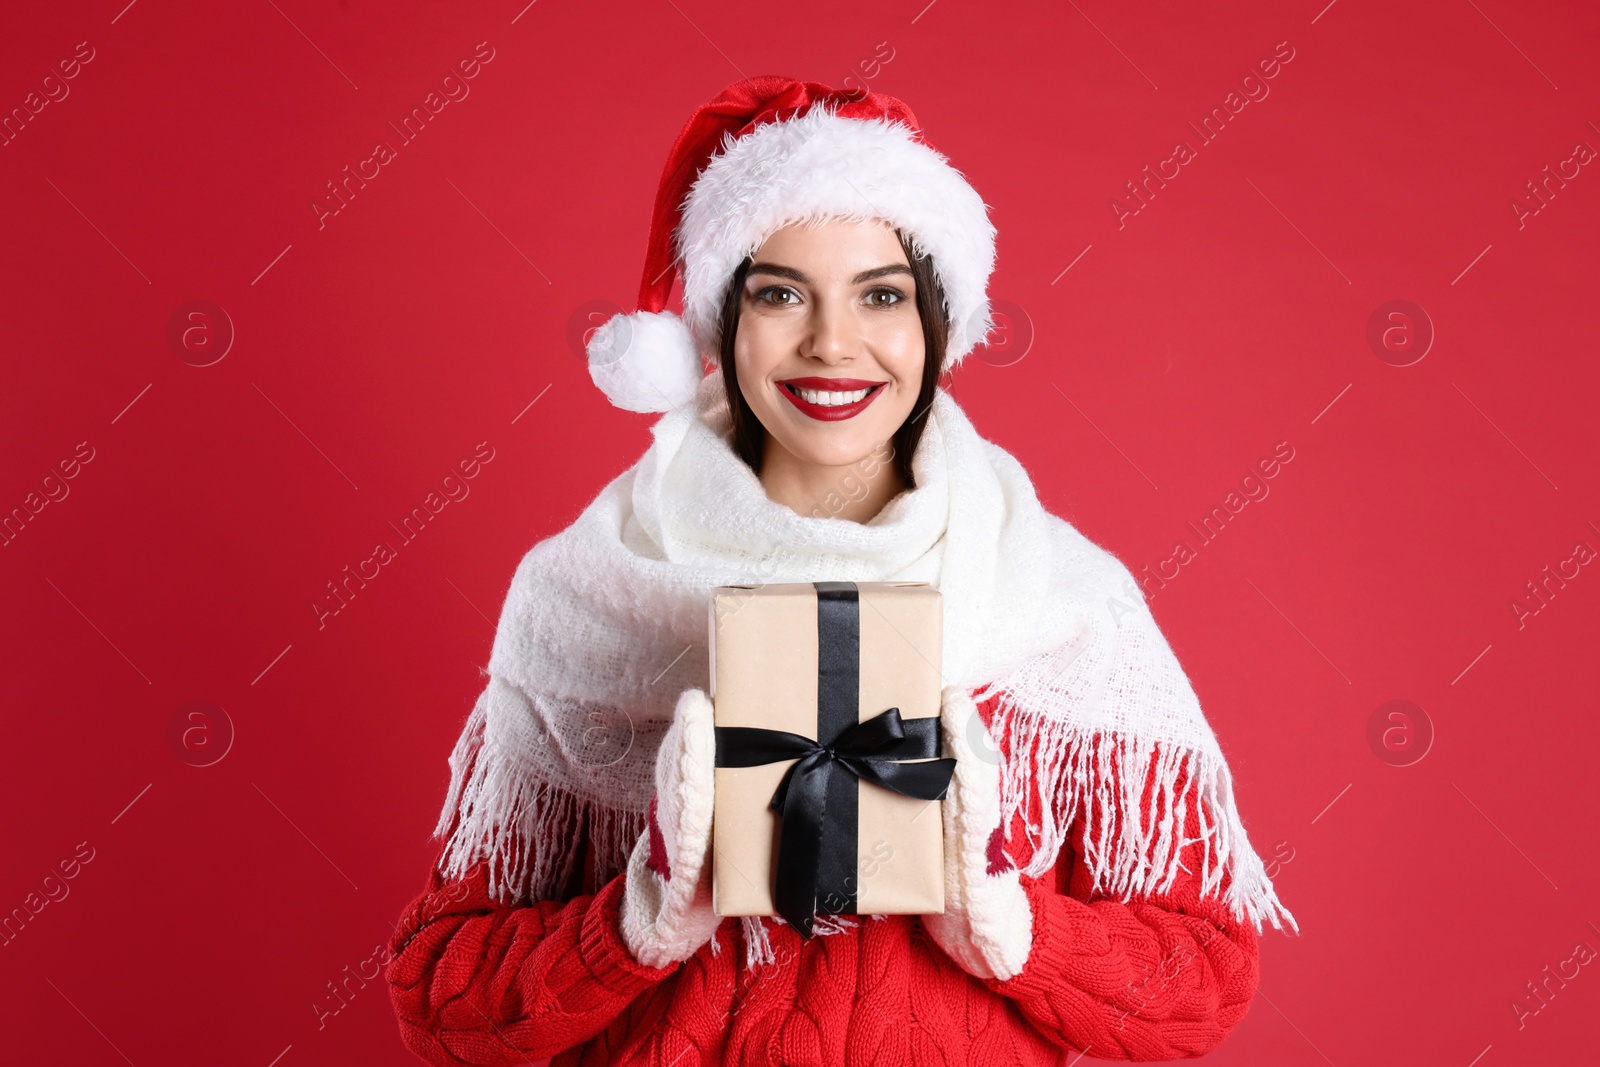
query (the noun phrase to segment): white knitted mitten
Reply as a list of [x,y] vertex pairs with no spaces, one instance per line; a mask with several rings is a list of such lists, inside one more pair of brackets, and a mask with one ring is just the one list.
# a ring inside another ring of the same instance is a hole
[[[980,978],[1010,979],[1023,969],[1032,947],[1032,912],[1016,866],[996,850],[995,871],[990,873],[989,845],[1000,822],[999,798],[1000,782],[999,750],[991,741],[978,709],[965,689],[953,686],[942,691],[941,726],[945,756],[955,757],[957,766],[942,805],[945,828],[945,913],[922,915],[922,923],[936,943],[968,973]],[[968,737],[984,738],[985,752],[975,751]]]
[[633,957],[645,966],[658,967],[693,956],[710,939],[723,919],[712,910],[710,864],[715,746],[712,702],[701,689],[689,689],[680,694],[673,722],[662,739],[655,766],[656,795],[651,802],[649,822],[630,855],[621,910],[620,933]]

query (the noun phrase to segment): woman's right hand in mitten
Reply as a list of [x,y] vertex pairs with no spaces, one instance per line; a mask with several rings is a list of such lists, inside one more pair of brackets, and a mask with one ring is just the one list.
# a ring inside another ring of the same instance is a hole
[[649,807],[649,823],[630,855],[621,912],[621,936],[635,959],[646,966],[659,967],[689,958],[708,942],[723,919],[712,910],[710,867],[715,741],[712,703],[701,689],[688,689],[679,696],[673,722],[662,739],[655,766],[656,794]]

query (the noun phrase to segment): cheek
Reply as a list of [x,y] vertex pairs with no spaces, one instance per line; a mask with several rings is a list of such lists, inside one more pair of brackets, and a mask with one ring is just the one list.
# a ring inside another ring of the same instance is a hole
[[734,362],[741,384],[763,382],[772,372],[781,359],[781,349],[769,324],[754,316],[745,316],[740,322],[734,344]]
[[925,343],[919,319],[914,316],[909,327],[903,325],[891,334],[880,336],[875,347],[879,368],[895,382],[893,394],[882,398],[878,405],[876,435],[886,439],[910,417],[919,395],[926,356]]
[[740,317],[735,340],[735,354],[754,369],[765,370],[776,365],[792,352],[797,342],[795,321],[754,313],[745,313]]
[[926,343],[919,318],[912,314],[908,322],[897,323],[879,335],[875,347],[883,370],[896,380],[903,388],[908,388],[914,393],[920,386],[926,355]]

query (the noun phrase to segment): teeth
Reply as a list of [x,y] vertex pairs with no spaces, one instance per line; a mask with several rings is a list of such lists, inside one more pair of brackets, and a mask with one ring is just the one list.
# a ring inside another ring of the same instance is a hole
[[842,406],[857,402],[865,398],[872,390],[863,389],[846,392],[830,390],[817,390],[791,386],[792,390],[803,399],[810,403],[822,406]]

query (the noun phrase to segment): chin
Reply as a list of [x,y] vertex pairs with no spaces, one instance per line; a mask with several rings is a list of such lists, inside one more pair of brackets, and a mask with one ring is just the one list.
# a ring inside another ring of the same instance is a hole
[[808,463],[831,467],[841,467],[854,464],[874,454],[882,441],[892,438],[892,432],[865,432],[853,431],[847,435],[834,430],[823,429],[806,435],[805,439],[794,441],[786,445],[796,457]]

